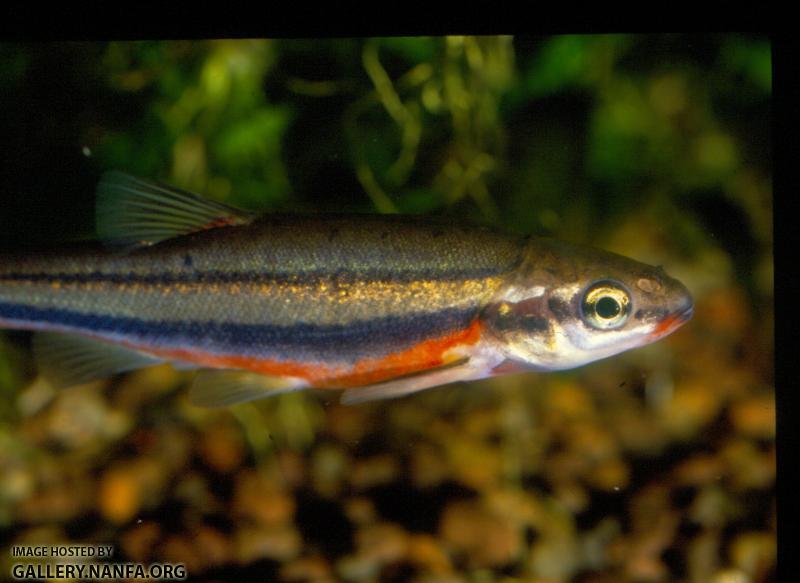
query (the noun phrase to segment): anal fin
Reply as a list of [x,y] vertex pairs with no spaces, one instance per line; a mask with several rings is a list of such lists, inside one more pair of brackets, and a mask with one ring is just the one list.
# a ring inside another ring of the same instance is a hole
[[33,335],[33,352],[39,368],[46,378],[58,386],[71,386],[109,377],[116,374],[159,364],[164,360],[122,346],[82,336],[45,332],[39,332]]
[[421,372],[410,376],[388,381],[346,390],[341,397],[341,403],[349,405],[362,403],[370,401],[395,398],[431,388],[456,382],[479,379],[488,376],[489,370],[481,360],[472,360],[465,358],[445,366]]
[[242,370],[206,369],[198,372],[190,389],[189,394],[190,401],[195,405],[212,408],[228,406],[302,389],[307,386],[307,382],[302,379],[291,377],[268,376]]

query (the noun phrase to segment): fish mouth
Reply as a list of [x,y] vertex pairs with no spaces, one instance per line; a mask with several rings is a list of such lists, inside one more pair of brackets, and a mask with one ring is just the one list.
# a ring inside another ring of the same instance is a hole
[[675,331],[693,317],[694,311],[694,307],[693,302],[689,301],[687,305],[669,315],[657,324],[651,335],[653,340],[663,337]]

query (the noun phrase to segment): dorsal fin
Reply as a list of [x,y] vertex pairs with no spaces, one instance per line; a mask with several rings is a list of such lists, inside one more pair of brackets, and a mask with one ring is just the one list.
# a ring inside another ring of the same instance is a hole
[[118,249],[128,250],[151,245],[170,238],[212,228],[246,224],[252,221],[255,215],[218,202],[212,201],[170,186],[145,180],[117,171],[111,171],[104,174],[98,183],[96,202],[96,229],[98,237],[108,245]]

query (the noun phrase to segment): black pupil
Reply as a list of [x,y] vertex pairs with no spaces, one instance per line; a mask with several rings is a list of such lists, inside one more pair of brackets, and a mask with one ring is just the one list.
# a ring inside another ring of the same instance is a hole
[[615,317],[620,313],[621,309],[619,303],[613,298],[609,296],[606,296],[599,299],[596,304],[595,309],[598,316],[604,319],[610,319]]

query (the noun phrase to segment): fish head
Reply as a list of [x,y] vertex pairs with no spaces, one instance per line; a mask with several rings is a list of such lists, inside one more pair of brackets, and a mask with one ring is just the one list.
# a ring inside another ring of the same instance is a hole
[[521,264],[498,291],[481,314],[490,338],[496,339],[496,347],[508,359],[537,370],[556,370],[572,368],[654,342],[676,330],[692,317],[693,301],[687,288],[659,267],[653,267],[613,253],[545,239],[530,239]]

